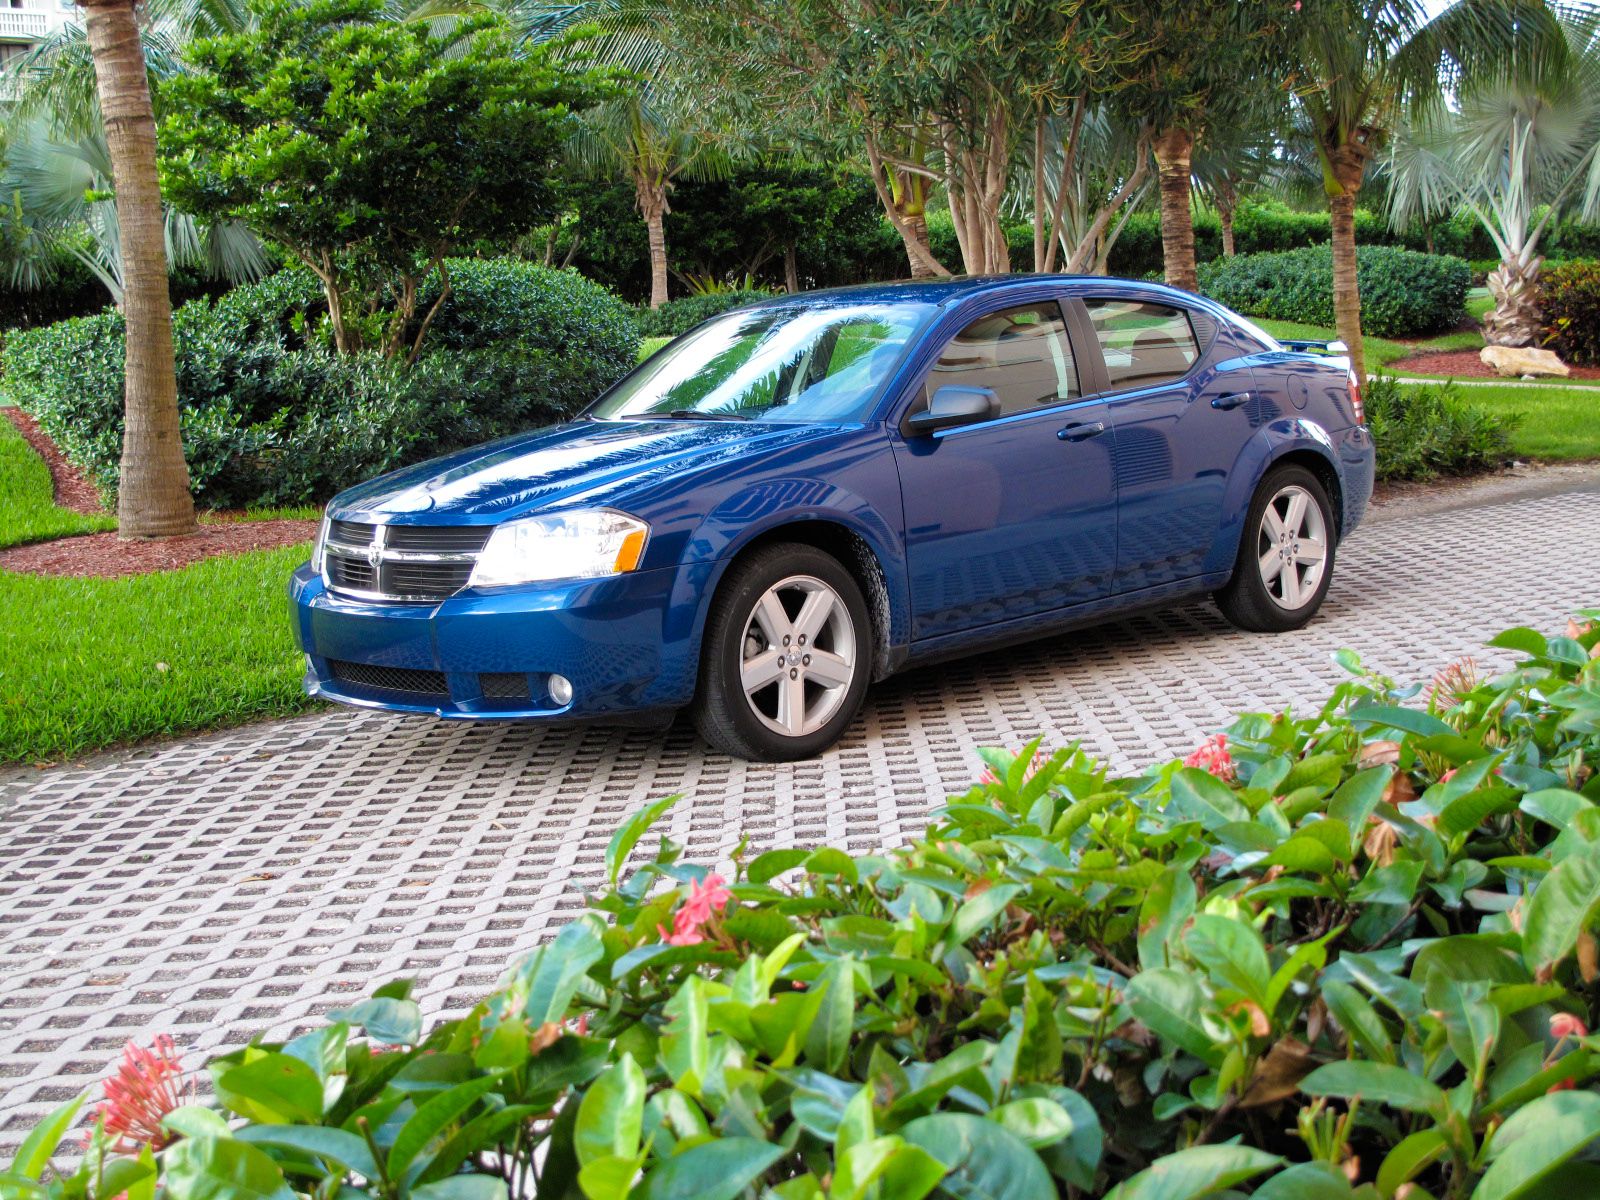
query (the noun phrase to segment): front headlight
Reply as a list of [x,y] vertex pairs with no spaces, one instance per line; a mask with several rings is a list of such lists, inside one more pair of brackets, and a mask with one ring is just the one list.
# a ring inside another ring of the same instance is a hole
[[609,509],[559,513],[510,521],[495,528],[477,562],[469,583],[475,587],[492,587],[560,580],[608,577],[634,570],[641,561],[649,526],[635,518]]
[[329,531],[330,519],[325,512],[322,518],[313,546],[310,567],[314,574],[321,575],[323,570],[325,547]]

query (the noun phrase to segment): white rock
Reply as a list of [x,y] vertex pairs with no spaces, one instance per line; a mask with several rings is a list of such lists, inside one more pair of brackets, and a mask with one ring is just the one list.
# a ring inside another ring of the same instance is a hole
[[1530,347],[1515,347],[1496,345],[1486,345],[1480,353],[1480,360],[1504,377],[1549,376],[1566,377],[1570,375],[1570,368],[1552,351]]

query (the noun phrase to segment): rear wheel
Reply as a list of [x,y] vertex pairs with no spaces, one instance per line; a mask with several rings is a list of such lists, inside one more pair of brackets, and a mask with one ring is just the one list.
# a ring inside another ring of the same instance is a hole
[[1269,472],[1260,485],[1247,515],[1245,531],[1231,580],[1214,595],[1219,608],[1230,623],[1249,631],[1280,632],[1297,629],[1309,622],[1321,606],[1332,578],[1336,545],[1336,522],[1325,488],[1312,472],[1300,466],[1284,465]]
[[859,710],[870,676],[873,650],[870,620],[864,599],[853,578],[835,559],[810,545],[782,544],[763,548],[735,564],[714,599],[708,619],[695,712],[696,727],[707,742],[737,757],[769,761],[786,761],[810,757],[835,742]]

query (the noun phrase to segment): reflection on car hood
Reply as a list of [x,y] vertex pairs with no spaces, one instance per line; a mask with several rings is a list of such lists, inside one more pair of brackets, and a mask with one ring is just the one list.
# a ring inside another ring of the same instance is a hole
[[393,472],[338,494],[329,510],[341,518],[394,520],[400,523],[426,523],[435,518],[468,523],[487,523],[545,508],[625,503],[627,494],[689,470],[779,448],[826,433],[831,427],[777,423],[682,420],[578,421],[507,438]]

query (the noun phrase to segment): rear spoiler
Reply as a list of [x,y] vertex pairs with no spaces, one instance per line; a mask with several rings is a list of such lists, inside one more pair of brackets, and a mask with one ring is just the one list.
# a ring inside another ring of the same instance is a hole
[[1347,344],[1338,340],[1326,341],[1318,340],[1278,338],[1279,344],[1289,351],[1317,354],[1325,356],[1347,356],[1349,352]]

